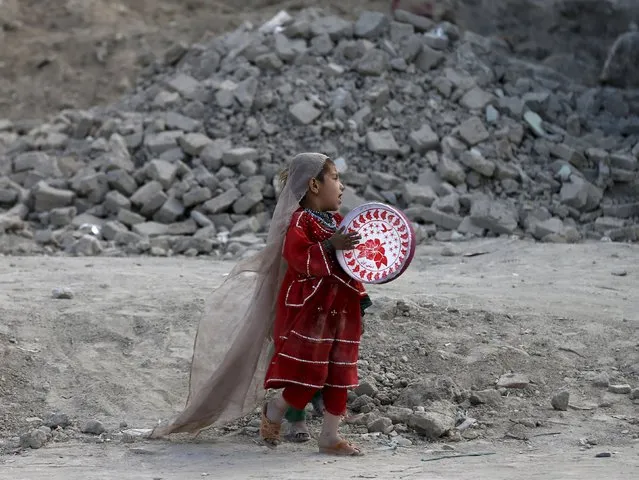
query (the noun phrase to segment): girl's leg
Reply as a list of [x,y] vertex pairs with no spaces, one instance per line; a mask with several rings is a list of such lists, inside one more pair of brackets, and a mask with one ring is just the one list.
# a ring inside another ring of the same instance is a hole
[[306,412],[304,409],[300,410],[292,408],[289,408],[285,415],[285,419],[290,423],[290,429],[287,436],[288,440],[297,443],[303,443],[310,440],[310,434],[306,422]]
[[324,387],[323,393],[325,413],[322,428],[318,442],[320,448],[320,452],[329,454],[353,456],[362,455],[361,450],[355,446],[344,440],[339,436],[338,431],[342,416],[346,413],[347,399],[347,390],[343,388]]
[[298,410],[303,410],[309,402],[315,393],[317,389],[306,387],[291,385],[286,388],[265,405],[263,412],[262,424],[260,430],[262,438],[268,443],[275,445],[279,443],[280,439],[280,427],[288,408],[292,407]]

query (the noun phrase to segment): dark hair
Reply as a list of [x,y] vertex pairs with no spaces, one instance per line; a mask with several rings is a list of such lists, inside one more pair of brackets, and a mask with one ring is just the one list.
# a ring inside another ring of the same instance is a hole
[[[326,174],[330,168],[335,166],[335,163],[329,158],[327,158],[324,164],[322,169],[316,177],[314,178],[323,183]],[[286,169],[280,172],[279,179],[282,187],[284,187],[288,179],[288,169]]]

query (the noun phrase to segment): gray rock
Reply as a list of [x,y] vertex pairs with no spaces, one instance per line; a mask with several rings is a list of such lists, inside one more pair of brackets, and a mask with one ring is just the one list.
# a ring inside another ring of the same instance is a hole
[[529,386],[530,382],[529,378],[525,374],[512,373],[508,373],[510,374],[505,374],[500,377],[497,383],[497,388],[518,389],[523,389]]
[[234,167],[239,166],[242,162],[249,161],[254,161],[258,159],[259,153],[256,149],[247,147],[240,147],[227,150],[222,155],[222,160],[223,164],[227,166]]
[[447,230],[456,230],[460,225],[462,221],[461,217],[436,210],[437,209],[421,206],[413,206],[408,208],[404,211],[405,215],[412,221],[420,223],[434,224],[437,226]]
[[386,414],[391,420],[393,424],[408,424],[410,416],[413,414],[413,409],[409,408],[394,406],[389,406]]
[[366,395],[369,397],[374,398],[378,395],[379,390],[375,381],[375,380],[371,378],[366,378],[368,379],[361,380],[358,387],[356,387],[354,391],[359,396]]
[[568,391],[562,391],[557,394],[553,396],[551,402],[552,406],[555,410],[564,411],[568,410],[570,395]]
[[209,137],[203,134],[199,133],[189,133],[185,135],[178,138],[178,143],[183,150],[188,154],[194,156],[198,156],[212,141]]
[[44,419],[43,425],[44,425],[52,429],[59,428],[65,428],[71,425],[70,419],[68,415],[61,413],[53,413]]
[[366,134],[366,141],[367,147],[371,152],[382,155],[393,156],[400,154],[400,148],[395,139],[391,131],[381,131],[377,132],[371,131]]
[[608,391],[615,394],[620,394],[624,395],[626,394],[630,394],[632,390],[631,386],[627,384],[610,384],[608,387]]
[[462,106],[470,110],[483,110],[489,105],[495,102],[495,97],[491,94],[476,86],[471,89],[462,96],[459,102]]
[[389,21],[388,16],[380,12],[366,11],[361,13],[354,26],[354,36],[364,38],[375,39],[384,34],[389,26]]
[[496,169],[495,163],[483,157],[480,151],[476,149],[471,149],[460,154],[459,159],[460,162],[467,167],[488,178],[492,177]]
[[82,433],[86,433],[95,435],[99,435],[105,432],[106,430],[104,426],[100,421],[94,420],[89,420],[82,426],[81,431]]
[[445,155],[442,155],[437,168],[437,172],[443,180],[449,182],[454,185],[462,185],[466,179],[466,173],[460,164]]
[[55,299],[73,299],[74,295],[71,289],[70,289],[66,287],[62,287],[58,288],[54,288],[52,292],[52,298]]
[[458,134],[463,141],[470,146],[473,146],[486,140],[491,136],[486,129],[482,121],[479,117],[471,117],[463,122],[458,128]]
[[155,237],[168,234],[168,225],[163,224],[156,222],[150,221],[148,222],[140,223],[133,225],[132,229],[134,233],[142,237]]
[[516,209],[505,203],[500,201],[491,201],[486,198],[478,198],[473,201],[470,214],[470,217],[475,224],[492,232],[498,234],[511,234],[518,228],[518,213]]
[[373,433],[376,432],[387,434],[393,431],[393,423],[391,419],[386,417],[380,417],[371,421],[367,426],[368,431]]
[[168,224],[175,222],[178,218],[184,214],[185,208],[181,201],[173,197],[169,197],[159,209],[157,210],[153,216],[153,220],[156,222]]
[[70,245],[68,249],[67,249],[70,254],[77,256],[95,256],[101,254],[103,250],[102,246],[99,240],[95,237],[91,235],[84,235]]
[[394,11],[394,17],[396,21],[412,25],[417,31],[425,32],[431,30],[435,24],[433,20],[424,16],[414,14],[404,10],[398,9]]
[[289,111],[293,118],[298,124],[303,125],[308,125],[312,123],[320,117],[322,112],[314,106],[312,102],[306,101],[302,101],[295,104],[290,107]]
[[34,187],[31,193],[34,200],[34,207],[36,212],[44,212],[55,208],[71,206],[76,194],[72,191],[50,187],[46,182],[40,180]]
[[438,135],[436,134],[428,124],[424,124],[419,130],[411,132],[409,136],[408,142],[412,149],[418,153],[422,154],[438,148],[440,143]]
[[233,188],[209,200],[203,204],[203,208],[208,212],[212,214],[220,213],[226,210],[232,206],[242,195],[238,189]]
[[402,197],[407,204],[414,203],[430,207],[437,198],[437,196],[433,189],[428,185],[423,185],[409,182],[403,184],[402,191]]
[[25,434],[20,437],[20,446],[27,448],[37,449],[41,448],[45,445],[48,440],[48,435],[43,431],[39,429],[32,429],[29,433]]
[[163,160],[155,159],[146,166],[146,173],[150,179],[158,181],[162,186],[165,189],[169,188],[175,180],[177,175],[177,165]]
[[425,44],[423,44],[421,50],[415,59],[415,63],[416,67],[425,72],[427,72],[439,66],[443,62],[445,57],[443,53],[432,48]]
[[420,434],[423,435],[430,440],[437,440],[449,431],[453,429],[455,425],[455,418],[449,415],[431,411],[427,412],[417,412],[412,414],[409,418],[408,425]]
[[471,393],[469,400],[472,405],[482,405],[484,404],[492,406],[497,406],[501,404],[502,400],[501,394],[497,390],[489,389],[490,390],[476,391]]
[[380,76],[389,69],[389,57],[387,53],[378,49],[370,49],[363,55],[356,65],[357,72],[361,75],[368,76]]
[[60,227],[65,226],[71,224],[77,212],[76,208],[72,206],[73,207],[65,207],[52,209],[49,213],[49,224],[53,226]]

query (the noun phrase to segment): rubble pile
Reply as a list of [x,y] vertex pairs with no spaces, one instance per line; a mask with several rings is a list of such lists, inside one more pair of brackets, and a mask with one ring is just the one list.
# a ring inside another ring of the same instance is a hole
[[462,31],[455,25],[396,10],[393,18],[378,12],[365,12],[354,22],[307,9],[293,19],[284,13],[258,28],[247,23],[233,32],[189,47],[177,43],[140,79],[135,91],[112,106],[84,111],[64,111],[44,123],[0,121],[0,234],[0,252],[64,252],[77,255],[176,254],[234,257],[260,247],[277,196],[277,175],[294,153],[319,150],[335,158],[347,187],[344,210],[369,199],[397,205],[417,224],[420,237],[453,240],[488,235],[520,235],[543,241],[564,242],[604,238],[616,241],[636,241],[639,236],[639,182],[639,93],[608,87],[589,88],[573,83],[553,69],[513,57],[505,41]]

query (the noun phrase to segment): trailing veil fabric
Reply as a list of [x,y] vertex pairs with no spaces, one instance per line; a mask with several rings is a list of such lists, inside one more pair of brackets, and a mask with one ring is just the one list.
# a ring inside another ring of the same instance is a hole
[[288,178],[280,195],[271,221],[265,248],[255,255],[239,262],[229,274],[220,287],[215,290],[207,301],[197,330],[191,367],[189,393],[184,411],[168,425],[156,427],[151,436],[155,438],[173,433],[186,432],[195,433],[210,426],[219,426],[252,412],[264,399],[263,382],[272,351],[272,341],[270,335],[274,321],[276,300],[286,267],[282,257],[283,242],[292,216],[307,191],[309,180],[319,175],[328,157],[318,153],[303,153],[294,157],[288,169]]

